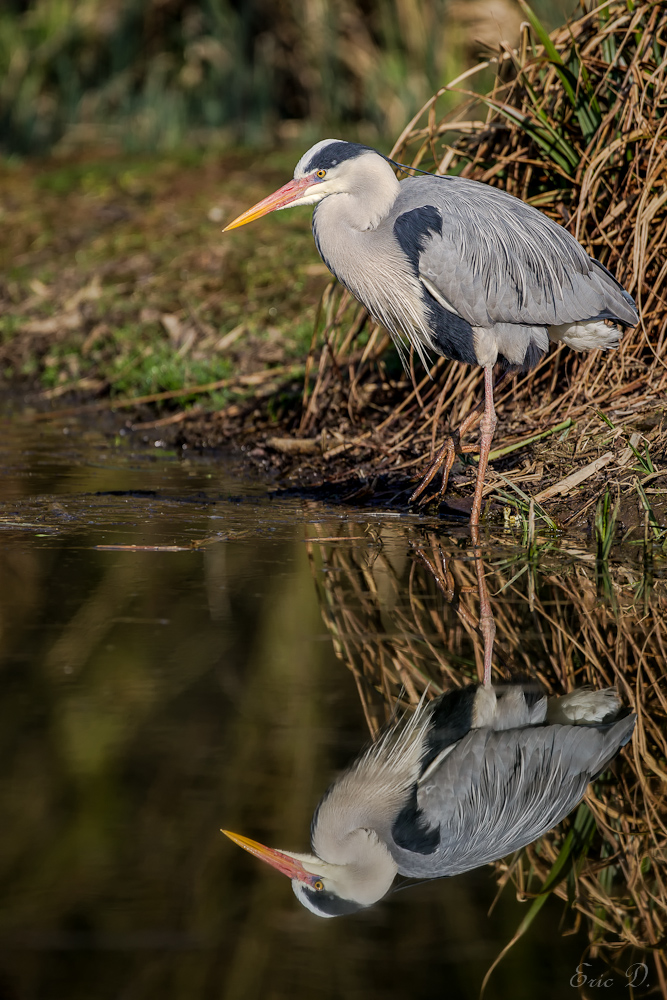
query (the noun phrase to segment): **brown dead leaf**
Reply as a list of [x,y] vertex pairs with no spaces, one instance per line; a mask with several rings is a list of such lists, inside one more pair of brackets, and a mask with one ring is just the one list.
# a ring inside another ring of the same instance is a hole
[[271,448],[284,454],[313,453],[321,451],[321,442],[320,438],[310,439],[286,438],[268,438],[266,444]]
[[606,465],[614,459],[613,452],[608,452],[577,471],[571,475],[566,477],[557,483],[538,493],[534,499],[539,502],[546,500],[558,495],[565,495],[577,487],[588,478],[598,472]]
[[172,342],[178,347],[183,337],[183,326],[180,319],[175,314],[165,314],[160,315],[160,321]]
[[50,297],[51,291],[48,286],[38,279],[32,279],[29,283],[29,287],[33,294],[39,298],[44,299]]
[[25,334],[34,335],[51,335],[66,331],[71,331],[79,329],[83,322],[83,318],[78,309],[70,312],[65,312],[43,319],[38,319],[30,321],[21,327],[21,332]]
[[232,329],[231,331],[221,337],[215,346],[216,351],[224,351],[235,343],[247,330],[246,324],[240,324]]
[[99,299],[102,294],[102,288],[99,275],[95,274],[90,282],[85,286],[80,289],[65,302],[64,307],[66,311],[71,311],[77,308],[79,304],[85,301],[94,301]]
[[141,309],[139,318],[141,323],[147,324],[160,322],[161,315],[159,310],[149,307],[145,307]]

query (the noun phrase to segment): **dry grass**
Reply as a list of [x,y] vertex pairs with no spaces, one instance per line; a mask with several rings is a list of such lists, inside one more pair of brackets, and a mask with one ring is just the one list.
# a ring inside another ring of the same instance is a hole
[[[614,779],[604,776],[591,784],[581,811],[514,858],[495,863],[500,890],[511,880],[520,899],[533,901],[527,912],[532,921],[548,892],[554,893],[573,907],[564,920],[564,930],[586,925],[591,952],[618,966],[652,954],[663,995],[667,914],[667,884],[663,873],[667,855],[667,701],[664,684],[667,655],[667,593],[664,580],[653,581],[650,554],[616,569],[581,550],[558,551],[548,542],[533,542],[532,548],[519,554],[502,538],[494,538],[482,563],[496,626],[494,679],[535,676],[547,690],[559,693],[584,685],[617,686],[623,702],[638,715],[633,743],[613,765]],[[375,736],[399,700],[414,706],[427,689],[429,696],[481,677],[483,649],[478,632],[478,550],[422,532],[414,534],[411,550],[404,547],[400,533],[384,527],[372,547],[350,544],[359,529],[351,526],[338,544],[314,535],[309,545],[324,621],[333,636],[337,656],[353,672],[371,734]],[[588,832],[582,840],[569,835],[576,823]],[[552,873],[557,862],[561,867],[558,879]],[[610,600],[599,600],[605,589]]]
[[[642,323],[625,335],[618,351],[580,355],[560,345],[534,371],[500,393],[498,409],[505,428],[520,437],[569,416],[578,422],[596,407],[617,415],[660,410],[667,382],[667,182],[667,17],[664,4],[647,1],[633,4],[612,0],[548,36],[527,8],[533,27],[525,25],[518,50],[506,50],[439,91],[405,129],[391,153],[400,161],[438,172],[453,172],[495,185],[536,206],[569,229],[587,250],[616,274],[638,302]],[[388,337],[340,286],[330,285],[322,299],[319,334],[313,338],[298,436],[310,436],[332,427],[347,435],[349,452],[364,460],[364,468],[374,473],[420,467],[434,451],[444,415],[455,427],[470,409],[481,390],[481,372],[440,358],[423,378],[411,367],[412,384],[392,375]],[[469,89],[476,73],[484,71],[494,62],[498,71],[493,91],[482,99]],[[440,102],[450,101],[453,91],[465,100],[454,113],[439,114]],[[579,423],[578,444],[586,429]]]

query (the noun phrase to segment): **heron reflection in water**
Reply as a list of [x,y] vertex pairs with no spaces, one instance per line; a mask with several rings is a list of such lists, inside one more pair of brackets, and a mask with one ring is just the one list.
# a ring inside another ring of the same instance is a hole
[[312,854],[272,849],[238,834],[222,831],[236,843],[289,877],[298,900],[316,915],[327,917],[348,914],[378,901],[389,891],[397,875],[423,879],[456,875],[504,857],[532,843],[556,825],[581,801],[589,784],[631,738],[636,716],[623,713],[616,691],[583,689],[558,697],[548,697],[536,682],[492,683],[491,662],[495,630],[477,538],[473,538],[480,600],[480,631],[484,644],[483,682],[458,688],[428,702],[423,698],[414,713],[391,725],[330,787],[316,808],[311,827]]

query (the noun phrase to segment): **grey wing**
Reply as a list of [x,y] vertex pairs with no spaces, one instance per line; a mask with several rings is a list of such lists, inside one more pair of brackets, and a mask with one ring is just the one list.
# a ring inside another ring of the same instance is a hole
[[502,191],[477,182],[455,177],[437,178],[420,178],[403,182],[397,210],[410,211],[410,205],[434,205],[443,223],[440,233],[432,231],[421,243],[418,268],[422,283],[431,294],[473,326],[487,328],[495,324],[552,325],[598,319],[612,319],[633,327],[639,319],[632,298],[602,265],[588,256],[578,242],[564,229],[535,208]]
[[531,843],[553,827],[579,803],[590,781],[631,737],[636,717],[629,716],[609,726],[600,727],[549,725],[502,731],[484,729],[472,730],[417,787],[417,804],[424,829],[439,830],[439,846],[429,854],[416,855],[400,848],[394,853],[401,873],[412,877],[455,875],[503,857]]

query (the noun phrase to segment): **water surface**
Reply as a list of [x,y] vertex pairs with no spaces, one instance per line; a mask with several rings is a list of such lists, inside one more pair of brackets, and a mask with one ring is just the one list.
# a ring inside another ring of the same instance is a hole
[[[528,911],[518,896],[502,865],[401,890],[366,912],[337,920],[318,920],[299,906],[286,880],[240,851],[218,833],[223,825],[280,848],[307,850],[311,813],[334,774],[358,752],[396,704],[477,677],[482,649],[476,627],[478,566],[466,527],[412,514],[363,510],[277,495],[220,456],[205,458],[134,445],[74,424],[63,428],[6,419],[0,441],[0,662],[3,676],[0,706],[0,998],[39,1000],[337,997],[390,998],[477,997],[484,974]],[[618,913],[596,896],[597,916],[607,930],[552,895],[527,933],[494,972],[485,994],[492,999],[571,996],[582,957],[594,977],[604,972],[604,997],[627,996],[625,971],[632,962],[648,962],[650,986],[657,987],[655,965],[643,946],[657,940],[664,910],[645,901],[660,858],[664,767],[659,745],[663,706],[664,566],[656,554],[629,549],[602,571],[580,541],[543,537],[530,557],[515,532],[496,529],[482,541],[482,562],[498,631],[494,661],[498,677],[529,673],[557,691],[582,683],[619,684],[625,701],[643,705],[640,726],[650,764],[635,750],[634,766],[623,760],[595,789],[590,805],[599,823],[598,862],[633,843],[636,857],[609,865],[605,892],[622,907]],[[528,853],[525,870],[549,870],[568,825]],[[610,972],[608,952],[588,954],[589,941],[622,941],[624,920],[639,947],[625,949]],[[597,876],[586,868],[570,885],[590,911]],[[633,877],[633,913],[621,912]]]

